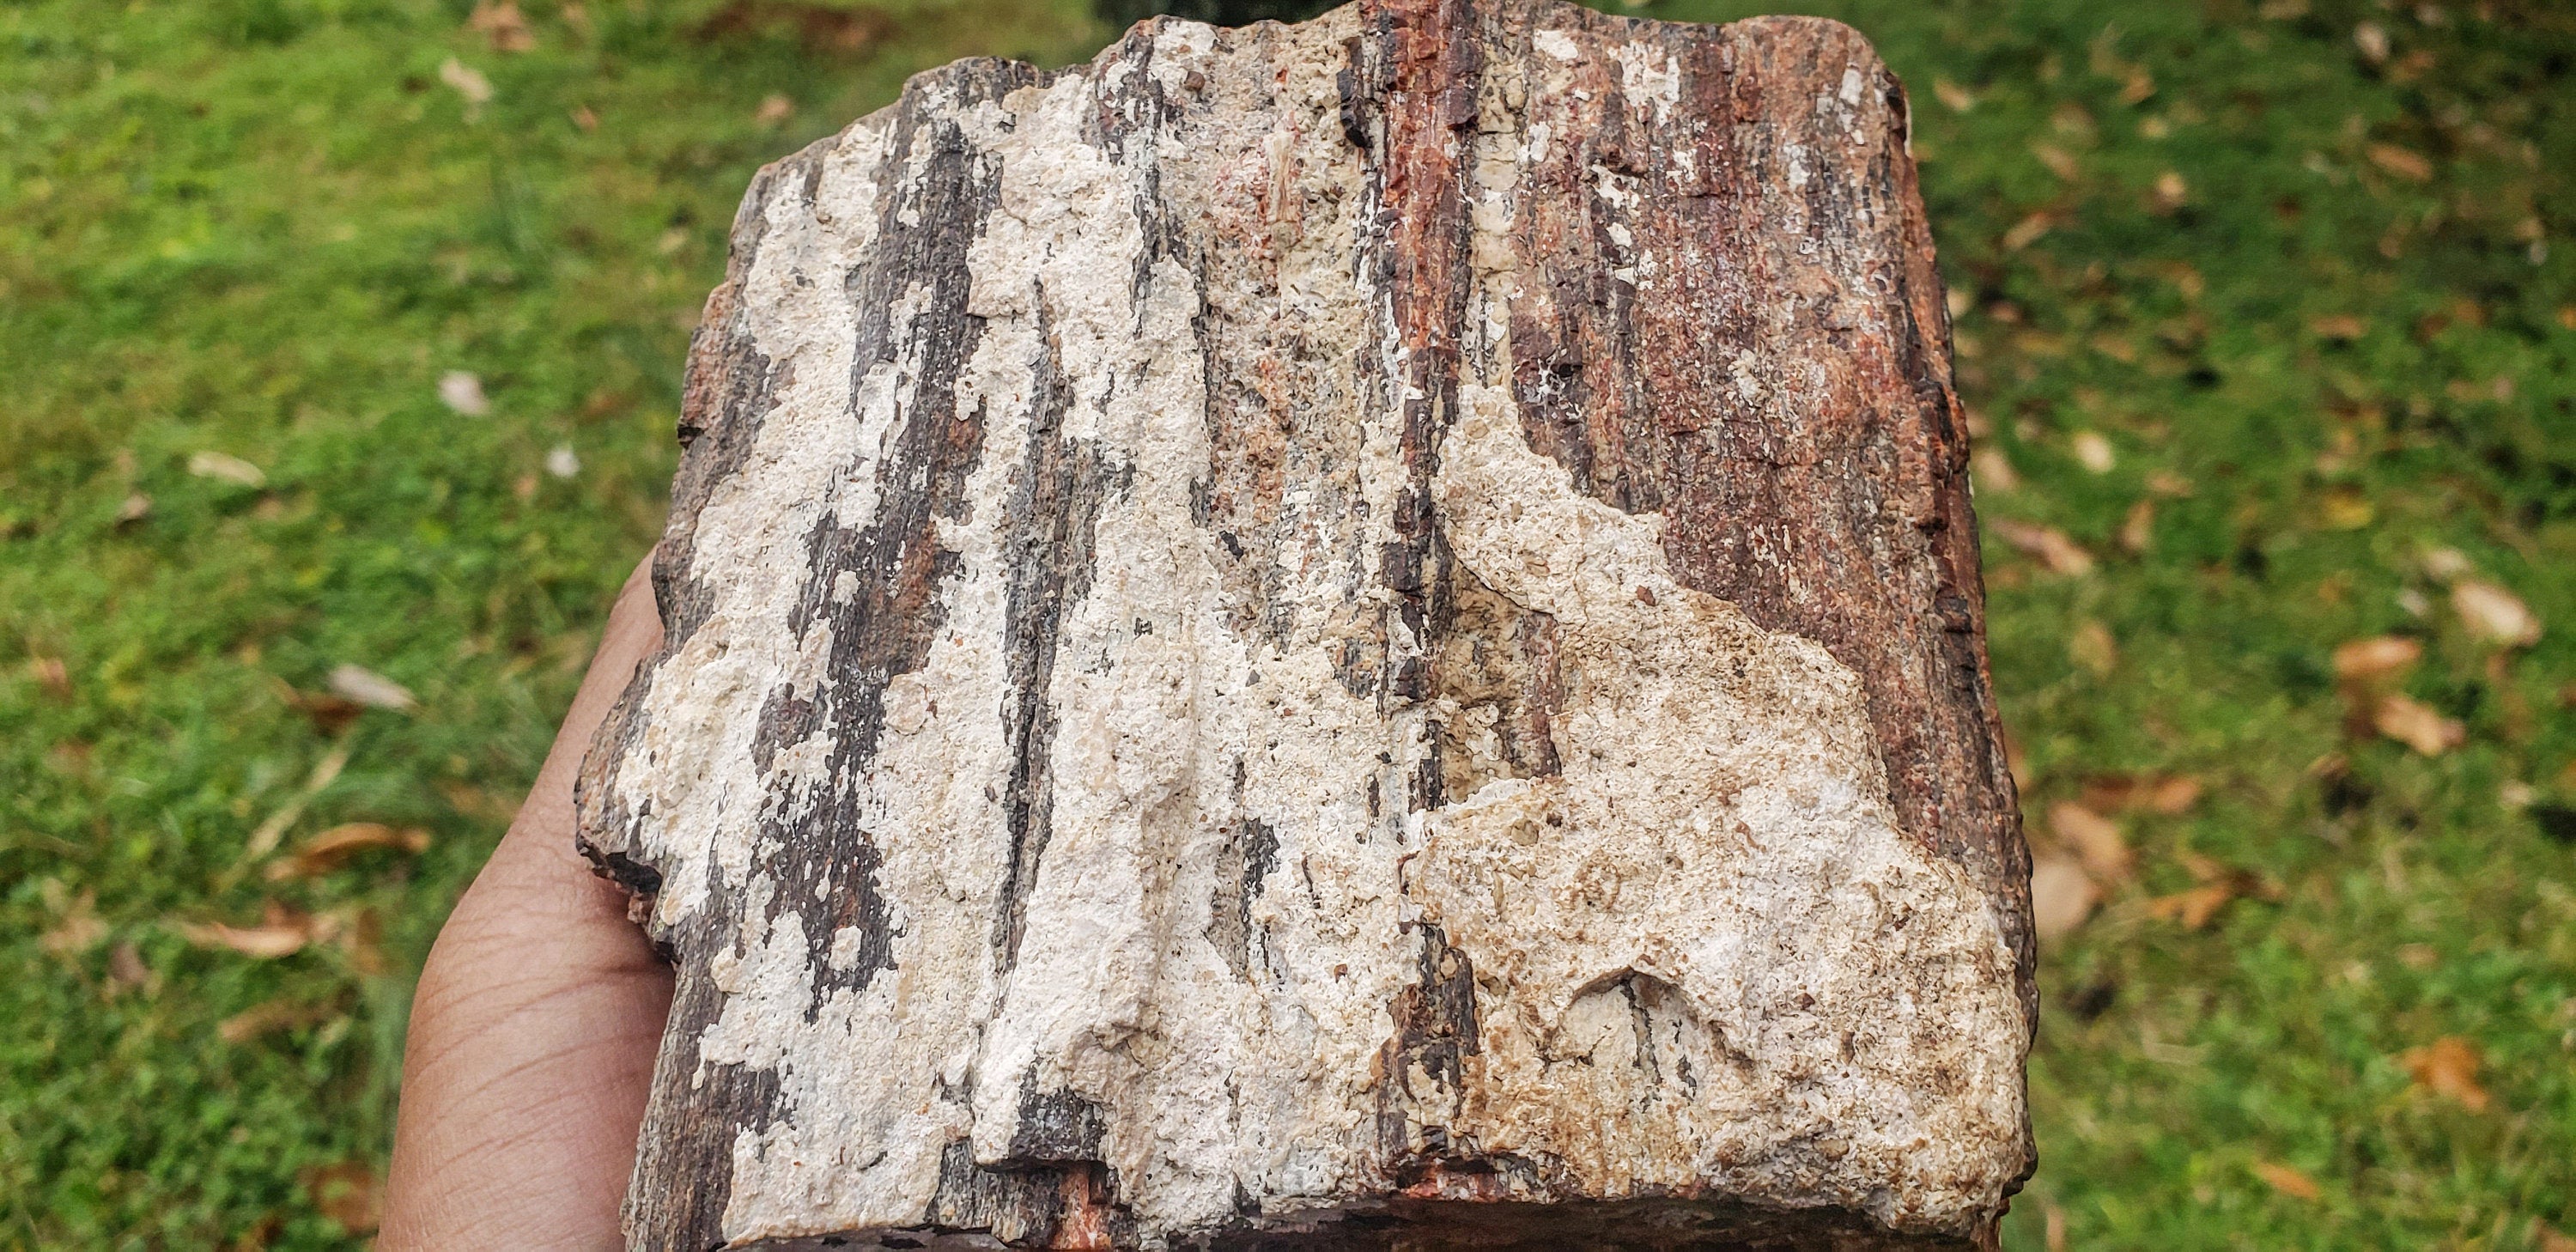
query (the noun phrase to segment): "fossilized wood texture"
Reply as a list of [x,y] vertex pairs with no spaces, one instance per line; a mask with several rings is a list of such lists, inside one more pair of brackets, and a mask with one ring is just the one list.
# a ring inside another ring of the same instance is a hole
[[1941,300],[1894,80],[1855,33],[1823,20],[1764,19],[1718,28],[1619,19],[1544,0],[1368,0],[1300,26],[1149,23],[1082,68],[967,61],[915,79],[897,103],[759,175],[691,358],[672,520],[654,572],[669,633],[600,736],[580,787],[583,839],[680,971],[628,1211],[634,1245],[1187,1247],[1910,1246],[1983,1242],[2031,1161],[2021,1074],[2032,1022],[2026,861],[1985,670],[1976,551]]

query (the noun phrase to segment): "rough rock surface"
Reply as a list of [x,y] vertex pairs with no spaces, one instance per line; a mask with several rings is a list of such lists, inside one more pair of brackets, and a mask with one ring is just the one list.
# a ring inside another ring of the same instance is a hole
[[669,634],[600,735],[580,788],[585,851],[628,887],[680,974],[628,1210],[635,1247],[922,1247],[1905,1246],[1982,1242],[2031,1163],[2021,1076],[2031,1023],[2027,865],[1983,662],[1981,595],[1939,285],[1905,147],[1904,96],[1858,35],[1826,21],[1769,18],[1716,29],[1613,18],[1547,0],[1367,0],[1298,26],[1146,23],[1091,64],[1056,73],[975,60],[915,78],[898,103],[760,174],[691,359],[673,516],[655,571]]

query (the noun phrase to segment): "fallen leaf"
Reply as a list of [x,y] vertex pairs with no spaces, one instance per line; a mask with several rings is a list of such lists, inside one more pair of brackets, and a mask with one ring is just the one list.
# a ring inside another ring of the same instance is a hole
[[2252,1167],[2252,1172],[2275,1191],[2298,1200],[2311,1201],[2319,1199],[2323,1193],[2318,1184],[2303,1172],[2290,1166],[2271,1162],[2257,1162]]
[[2153,207],[2159,212],[2170,213],[2182,207],[2188,200],[2188,183],[2177,171],[2167,170],[2158,175],[2152,186],[2151,199]]
[[292,922],[245,927],[235,927],[219,923],[179,923],[171,923],[179,935],[193,945],[206,948],[223,948],[259,959],[281,958],[301,950],[313,938],[308,927],[298,922]]
[[2353,37],[2356,47],[2371,64],[2376,65],[2385,61],[2390,53],[2390,41],[2386,29],[2376,22],[2364,21],[2355,27]]
[[2007,252],[2017,252],[2044,235],[2055,226],[2055,215],[2044,210],[2029,215],[2007,230],[2000,241]]
[[2130,507],[2116,536],[2122,549],[2134,555],[2143,555],[2153,547],[2156,510],[2154,502],[2149,499],[2140,499]]
[[415,827],[397,828],[377,822],[356,822],[337,825],[310,838],[289,857],[270,865],[265,873],[271,881],[318,876],[333,869],[360,851],[388,848],[416,854],[426,849],[430,840],[427,831]]
[[2429,577],[2446,583],[2457,579],[2472,571],[2473,565],[2468,557],[2454,548],[2438,547],[2424,552],[2419,561],[2420,566]]
[[115,523],[120,527],[129,526],[141,521],[150,514],[153,502],[149,495],[139,492],[129,494],[120,504],[115,517]]
[[2333,531],[2353,531],[2367,526],[2375,519],[2375,506],[2369,495],[2357,487],[2343,485],[2330,488],[2321,494],[2319,502],[2319,520],[2325,529]]
[[241,1232],[229,1247],[229,1252],[266,1252],[282,1223],[277,1214],[271,1213],[263,1216]]
[[2045,143],[2033,143],[2029,151],[2058,177],[2070,182],[2078,181],[2081,175],[2081,167],[2076,157],[2061,148]]
[[1972,485],[1978,491],[2004,493],[2016,490],[2020,484],[2019,476],[2001,450],[1979,447],[1971,451],[1970,472]]
[[201,451],[191,455],[187,464],[188,471],[195,476],[215,479],[257,489],[265,484],[265,473],[257,466],[240,458],[216,451]]
[[2511,647],[2527,647],[2538,641],[2542,633],[2542,623],[2522,600],[2503,588],[2491,583],[2473,579],[2462,579],[2454,584],[2451,591],[2454,610],[2470,634],[2481,641]]
[[382,1201],[381,1184],[372,1167],[360,1162],[352,1161],[308,1171],[305,1178],[308,1195],[316,1211],[351,1235],[374,1231],[380,1222]]
[[1976,105],[1976,96],[1967,89],[1944,77],[1935,77],[1933,85],[1935,96],[1952,112],[1965,113]]
[[500,795],[462,781],[448,780],[436,784],[442,796],[454,810],[461,814],[488,822],[506,824],[514,820],[518,806]]
[[2458,1036],[2447,1036],[2427,1045],[2409,1050],[2399,1059],[2416,1084],[2460,1104],[2472,1112],[2482,1112],[2490,1105],[2490,1095],[2476,1080],[2483,1060],[2474,1042]]
[[323,914],[317,921],[320,937],[337,943],[347,957],[354,971],[364,977],[382,976],[387,970],[388,964],[381,949],[382,925],[381,915],[373,908],[343,909]]
[[365,706],[344,697],[332,694],[307,694],[290,690],[290,703],[311,720],[317,730],[326,735],[337,735],[365,711]]
[[2076,433],[2071,439],[2071,448],[2078,462],[2090,472],[2099,474],[2108,472],[2115,465],[2115,452],[2108,439],[2097,432],[2088,430]]
[[2337,676],[2347,680],[2368,682],[2399,674],[2411,667],[2420,659],[2422,647],[2419,641],[2401,636],[2377,636],[2348,642],[2337,647],[2332,654],[2332,665]]
[[2405,744],[2422,755],[2438,756],[2462,745],[2466,739],[2465,727],[2459,721],[2444,717],[2432,708],[2401,694],[2389,693],[2379,699],[2374,709],[2371,723],[2381,734]]
[[460,415],[478,417],[488,415],[490,404],[478,376],[470,372],[458,370],[443,373],[437,385],[438,398],[449,408]]
[[763,99],[755,114],[755,123],[766,127],[781,124],[793,117],[795,110],[795,103],[786,95],[770,94]]
[[28,668],[31,676],[43,689],[58,699],[68,699],[71,694],[71,686],[66,666],[59,658],[39,655],[30,658]]
[[568,480],[578,476],[581,470],[581,463],[575,451],[568,445],[559,445],[548,453],[544,463],[546,471],[555,478]]
[[2112,883],[2127,879],[2134,867],[2134,855],[2117,824],[2080,804],[2061,800],[2049,806],[2047,812],[2049,831],[2075,852],[2088,872],[2097,882]]
[[321,1024],[336,1014],[327,1006],[294,1003],[286,1000],[271,1000],[226,1018],[217,1027],[217,1036],[225,1042],[237,1045],[270,1033]]
[[2068,650],[2070,659],[2080,667],[2099,676],[2107,676],[2117,668],[2118,650],[2116,641],[2109,630],[2100,622],[2088,619],[2078,624],[2069,636]]
[[482,105],[489,102],[493,96],[493,89],[488,79],[478,71],[452,57],[445,60],[439,68],[439,79],[458,93],[467,102],[469,119],[475,116]]
[[576,127],[585,132],[595,131],[599,124],[599,118],[593,110],[586,105],[578,105],[571,112],[570,116]]
[[255,828],[245,844],[245,856],[251,859],[263,858],[277,847],[285,831],[293,825],[313,798],[333,781],[347,764],[349,751],[345,744],[334,748],[320,760],[298,793]]
[[2072,932],[2085,921],[2100,899],[2100,889],[2075,860],[2061,856],[2038,856],[2032,862],[2031,892],[2034,929],[2042,941],[2054,940]]
[[40,889],[48,905],[59,917],[54,926],[39,938],[40,947],[49,953],[60,956],[73,956],[86,952],[104,939],[109,932],[108,926],[95,915],[95,890],[85,888],[76,896],[68,896],[58,880],[47,878]]
[[2188,930],[2199,930],[2221,909],[2236,896],[2229,882],[2207,883],[2175,894],[2150,899],[2145,906],[2146,915],[2157,918],[2178,921]]
[[114,983],[123,988],[146,988],[153,982],[151,971],[143,960],[138,947],[132,940],[119,941],[111,953],[109,964],[109,974]]
[[410,690],[388,678],[355,664],[345,663],[333,667],[327,679],[334,693],[367,707],[404,711],[415,708],[418,700]]
[[2393,145],[2381,143],[2369,145],[2365,153],[2373,164],[2392,174],[2410,181],[2421,182],[2428,181],[2432,176],[2433,170],[2429,161],[2419,153]]
[[2347,314],[2322,315],[2311,320],[2311,329],[2322,338],[2350,341],[2359,338],[2366,333],[2367,323],[2359,317]]
[[484,34],[495,51],[506,53],[521,53],[535,49],[535,40],[523,15],[513,0],[500,0],[499,4],[488,0],[478,0],[467,22],[468,27]]
[[2063,575],[2080,576],[2090,573],[2095,565],[2091,555],[2061,532],[2050,527],[1998,518],[1989,527],[2011,547],[2035,559],[2052,572]]
[[2205,789],[2200,781],[2188,775],[2154,775],[2106,774],[2087,778],[2079,800],[2082,806],[2098,814],[2143,809],[2167,816],[2182,814],[2198,802]]

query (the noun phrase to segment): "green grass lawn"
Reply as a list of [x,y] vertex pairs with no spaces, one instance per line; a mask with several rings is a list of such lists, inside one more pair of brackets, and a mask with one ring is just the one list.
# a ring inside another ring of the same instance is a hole
[[[973,51],[1067,60],[1107,37],[1081,0],[929,0],[825,22],[784,3],[521,0],[525,23],[470,23],[468,0],[9,0],[0,14],[0,970],[0,1247],[331,1247],[350,1243],[387,1145],[410,976],[537,766],[613,589],[660,526],[682,349],[750,170],[886,100],[905,72]],[[1656,0],[1652,15],[1714,21],[1771,8],[1829,12],[1866,30],[1907,81],[1979,447],[1996,675],[2042,853],[2090,865],[2101,908],[2048,949],[2033,1094],[2043,1165],[2008,1225],[2014,1247],[2542,1248],[2576,1224],[2576,209],[2576,8],[2546,0],[2415,6],[2336,0],[1856,0],[1822,5]],[[2336,647],[2383,634],[2415,641],[2421,657],[2378,677],[2338,676]],[[333,669],[353,664],[408,688],[416,707],[370,710],[331,695]],[[355,852],[282,858],[353,822]]]

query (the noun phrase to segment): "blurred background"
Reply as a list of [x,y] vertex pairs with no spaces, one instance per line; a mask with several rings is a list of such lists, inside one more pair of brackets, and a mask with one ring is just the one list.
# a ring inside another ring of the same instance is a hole
[[[0,36],[0,1248],[343,1248],[373,1230],[411,981],[439,924],[531,780],[617,583],[657,534],[670,472],[680,358],[750,172],[889,99],[906,73],[965,54],[1086,58],[1152,0],[4,0]],[[2380,0],[1657,0],[1629,13],[1714,22],[1765,10],[1827,13],[1862,28],[1905,80],[1975,428],[1995,668],[2038,859],[2046,1008],[2030,1076],[2043,1166],[2007,1226],[2012,1247],[2576,1249],[2576,99],[2576,6],[2544,0],[2403,4]],[[1195,18],[1298,16],[1294,6],[1180,0]]]

